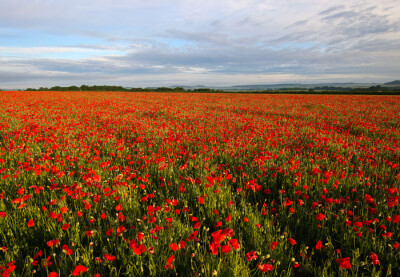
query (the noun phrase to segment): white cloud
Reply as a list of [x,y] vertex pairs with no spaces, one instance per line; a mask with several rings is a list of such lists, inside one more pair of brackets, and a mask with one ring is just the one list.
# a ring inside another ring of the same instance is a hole
[[[203,82],[208,85],[226,82],[239,83],[258,83],[299,81],[355,80],[391,80],[400,72],[400,7],[395,0],[382,0],[377,4],[375,0],[338,0],[333,3],[327,0],[289,0],[285,1],[237,0],[204,1],[184,0],[132,1],[126,0],[117,1],[103,0],[92,1],[70,0],[49,1],[45,0],[2,0],[0,4],[0,35],[4,38],[0,42],[0,87],[10,86],[14,87],[23,86],[29,81],[42,82],[47,85],[48,80],[71,82],[86,79],[112,82],[116,80],[127,83],[137,81],[150,86],[157,82],[174,83]],[[29,68],[24,82],[17,76]],[[21,80],[12,84],[6,80]]]

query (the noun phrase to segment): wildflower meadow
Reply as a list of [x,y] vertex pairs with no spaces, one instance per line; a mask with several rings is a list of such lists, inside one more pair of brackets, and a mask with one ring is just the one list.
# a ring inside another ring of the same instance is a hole
[[0,91],[0,276],[262,276],[400,276],[400,212],[399,203],[400,165],[400,96],[306,95],[168,93],[148,92],[22,92]]

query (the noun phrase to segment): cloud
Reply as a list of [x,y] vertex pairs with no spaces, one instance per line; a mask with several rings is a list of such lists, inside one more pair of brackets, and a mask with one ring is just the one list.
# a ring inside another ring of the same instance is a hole
[[333,12],[337,12],[335,11],[341,10],[345,8],[345,5],[336,5],[338,6],[333,6],[327,9],[320,12],[319,15],[325,16],[332,13]]
[[400,9],[395,0],[382,0],[378,6],[374,0],[337,0],[333,6],[328,1],[300,0],[277,1],[241,0],[202,1],[186,0],[163,0],[155,1],[123,0],[119,1],[99,0],[95,3],[73,0],[45,1],[5,0],[0,2],[0,34],[2,38],[0,45],[0,87],[22,87],[29,83],[43,81],[42,85],[53,82],[81,82],[85,80],[103,82],[138,82],[151,86],[157,82],[176,83],[204,82],[208,85],[224,82],[259,82],[264,83],[273,80],[292,81],[288,78],[299,80],[333,80],[392,80],[400,70],[400,20],[398,16]]

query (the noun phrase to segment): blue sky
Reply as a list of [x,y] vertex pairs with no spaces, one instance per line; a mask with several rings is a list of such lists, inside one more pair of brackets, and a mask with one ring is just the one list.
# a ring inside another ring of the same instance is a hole
[[0,5],[0,88],[19,88],[60,85],[105,84],[139,87],[181,85],[201,85],[219,86],[249,84],[343,82],[385,82],[400,78],[400,7],[396,0],[345,0],[330,1],[322,0],[264,0],[206,0],[202,1],[184,0],[120,0],[116,1],[102,0],[1,0]]

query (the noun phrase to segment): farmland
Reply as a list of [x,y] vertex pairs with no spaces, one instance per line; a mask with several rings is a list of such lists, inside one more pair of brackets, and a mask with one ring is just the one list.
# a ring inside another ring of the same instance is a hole
[[295,276],[396,276],[400,269],[400,212],[399,203],[400,165],[400,96],[282,95],[98,92],[0,92],[0,275],[5,276]]

